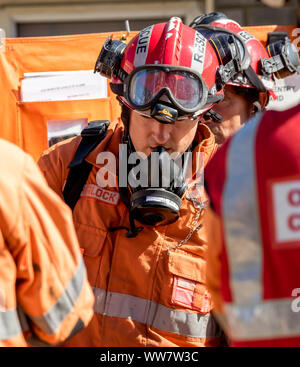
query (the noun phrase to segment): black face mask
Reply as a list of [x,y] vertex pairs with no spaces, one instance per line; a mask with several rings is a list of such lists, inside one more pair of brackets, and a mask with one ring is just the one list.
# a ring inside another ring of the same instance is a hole
[[[176,161],[172,160],[167,152],[162,146],[158,146],[145,160],[140,160],[139,164],[129,168],[129,191],[130,189],[129,208],[132,217],[144,224],[155,226],[168,224],[177,220],[182,202],[181,198],[187,189],[187,185],[185,179],[188,163],[188,156],[181,157]],[[138,179],[139,185],[135,185]]]

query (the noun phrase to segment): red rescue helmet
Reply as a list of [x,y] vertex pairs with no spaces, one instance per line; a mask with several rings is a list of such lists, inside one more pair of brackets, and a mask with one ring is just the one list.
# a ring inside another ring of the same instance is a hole
[[149,26],[141,31],[126,45],[118,41],[107,40],[101,51],[96,64],[96,70],[107,77],[112,77],[110,85],[112,90],[123,105],[142,114],[150,116],[163,123],[173,123],[177,120],[183,119],[188,117],[193,119],[209,110],[216,103],[222,100],[224,96],[222,86],[216,86],[216,72],[220,65],[217,55],[210,43],[200,32],[183,24],[181,18],[173,17],[166,23],[162,23]]
[[[223,29],[232,32],[237,36],[239,41],[237,43],[239,49],[244,49],[245,58],[248,58],[248,65],[240,70],[235,69],[231,74],[225,73],[225,78],[227,75],[227,79],[221,77],[226,84],[239,87],[256,89],[258,93],[259,108],[263,108],[267,105],[270,96],[276,99],[276,97],[273,91],[274,85],[274,80],[273,73],[267,74],[262,68],[262,60],[269,59],[270,57],[263,44],[252,35],[246,31],[236,22],[227,18],[224,14],[216,12],[203,15],[194,19],[191,26],[198,30],[206,29],[212,33],[209,34],[210,42],[214,44],[222,64],[224,64],[224,56],[231,50],[228,50],[228,42],[220,41],[218,34]],[[215,39],[220,42],[217,43]]]

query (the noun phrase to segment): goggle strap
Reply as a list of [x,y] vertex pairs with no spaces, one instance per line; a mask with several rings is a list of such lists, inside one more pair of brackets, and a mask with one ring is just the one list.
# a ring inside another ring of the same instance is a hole
[[217,103],[224,99],[224,96],[221,94],[213,94],[209,93],[207,99],[207,104]]
[[124,96],[124,88],[123,83],[114,83],[110,82],[110,87],[113,93],[118,95],[119,96]]
[[117,71],[116,75],[123,83],[125,79],[128,75],[128,74],[123,68],[119,67]]
[[256,89],[262,92],[268,93],[266,88],[251,66],[249,66],[244,72],[247,77]]

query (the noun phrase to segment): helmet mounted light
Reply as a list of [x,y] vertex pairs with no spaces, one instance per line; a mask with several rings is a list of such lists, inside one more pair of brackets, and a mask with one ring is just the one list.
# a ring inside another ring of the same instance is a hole
[[[264,58],[261,60],[262,64],[262,68],[265,73],[270,74],[274,73],[278,79],[284,78],[293,74],[296,72],[299,65],[299,58],[298,53],[296,48],[290,40],[287,33],[274,32],[270,34],[268,41],[271,41],[267,47],[267,51],[270,57],[271,58]],[[271,40],[275,38],[275,43]],[[276,33],[279,35],[276,38]]]
[[121,41],[114,40],[109,36],[105,42],[102,48],[98,57],[95,65],[94,72],[99,72],[103,76],[110,79],[113,75],[116,76],[120,73],[119,72],[123,52],[127,44]]

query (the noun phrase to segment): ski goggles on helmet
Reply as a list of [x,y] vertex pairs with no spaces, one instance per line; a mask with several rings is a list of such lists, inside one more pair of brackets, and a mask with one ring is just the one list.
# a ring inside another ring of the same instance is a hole
[[202,109],[206,104],[210,103],[214,96],[209,93],[208,87],[199,73],[187,67],[176,67],[168,65],[146,65],[135,68],[124,80],[123,85],[123,95],[131,107],[139,111],[147,110],[159,101],[164,101],[164,96],[166,96],[173,106],[182,114],[193,114]]
[[224,28],[207,25],[198,25],[194,28],[203,35],[208,40],[215,50],[218,56],[220,64],[219,73],[222,83],[226,83],[237,73],[248,69],[251,62],[251,58],[243,38],[238,34]]
[[299,65],[299,57],[298,52],[296,48],[289,38],[287,32],[272,32],[275,34],[269,33],[268,38],[267,51],[270,57],[269,59],[265,58],[261,59],[262,67],[263,71],[268,75],[274,73],[278,79],[284,78],[293,74],[296,72]]

